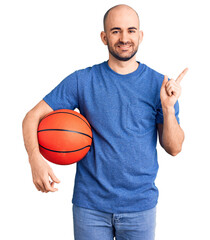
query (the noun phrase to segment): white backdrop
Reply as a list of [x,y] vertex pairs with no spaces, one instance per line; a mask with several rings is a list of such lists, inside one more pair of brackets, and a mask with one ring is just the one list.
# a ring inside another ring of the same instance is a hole
[[60,190],[55,193],[44,193],[38,192],[33,184],[30,167],[22,138],[22,121],[26,113],[65,77],[74,71],[107,60],[108,56],[107,48],[101,42],[100,35],[104,13],[111,7],[120,3],[125,3],[131,6],[139,13],[144,39],[137,54],[137,60],[166,75],[175,79],[186,66],[190,69],[182,81],[182,94],[179,99],[180,105],[180,116],[181,126],[185,132],[185,141],[181,153],[175,157],[169,155],[158,145],[159,170],[156,182],[160,192],[159,201],[157,209],[157,219],[156,240],[163,240],[210,239],[209,224],[210,207],[209,182],[209,151],[210,118],[208,113],[209,107],[209,68],[210,44],[209,25],[210,19],[207,0],[194,1],[182,0],[171,1],[163,0],[98,1],[42,0],[31,1],[25,0],[0,2],[0,85],[1,123],[0,198],[0,238],[5,240],[16,239],[52,239],[73,239],[72,205],[71,203],[76,165],[64,166],[50,164],[61,183],[57,186]]

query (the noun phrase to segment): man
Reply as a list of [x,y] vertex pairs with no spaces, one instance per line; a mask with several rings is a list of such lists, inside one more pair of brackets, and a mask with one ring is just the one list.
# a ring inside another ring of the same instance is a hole
[[[161,146],[170,154],[174,156],[180,152],[184,138],[184,133],[179,124],[179,110],[178,99],[181,93],[180,81],[186,73],[187,69],[182,72],[176,81],[168,78],[136,60],[136,53],[143,38],[143,33],[140,29],[138,15],[132,8],[126,5],[118,5],[108,10],[104,17],[104,30],[101,34],[101,38],[104,44],[108,46],[109,54],[109,60],[91,67],[74,72],[65,79],[27,114],[23,122],[23,132],[25,144],[28,153],[32,171],[33,181],[37,189],[42,192],[57,191],[53,184],[60,182],[49,165],[45,162],[40,154],[37,139],[37,127],[40,120],[51,111],[64,108],[73,109],[78,108],[81,114],[85,116],[91,125],[93,133],[93,142],[90,150],[83,160],[77,163],[73,200],[74,234],[77,240],[113,239],[115,235],[117,240],[123,239],[148,240],[154,239],[155,230],[156,207],[158,199],[158,190],[154,183],[158,169],[156,145],[158,132]],[[48,181],[50,175],[52,182]]]

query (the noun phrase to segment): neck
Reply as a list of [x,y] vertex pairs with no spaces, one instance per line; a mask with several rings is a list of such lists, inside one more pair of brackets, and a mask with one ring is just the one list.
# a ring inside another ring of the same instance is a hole
[[135,71],[136,70],[137,70],[139,64],[136,61],[135,57],[134,57],[127,61],[121,61],[116,59],[111,56],[109,56],[109,59],[108,64],[111,69],[116,72],[120,74],[124,74],[123,75],[131,73]]

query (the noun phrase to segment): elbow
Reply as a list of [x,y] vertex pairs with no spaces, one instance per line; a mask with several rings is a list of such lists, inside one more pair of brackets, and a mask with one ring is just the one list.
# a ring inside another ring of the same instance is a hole
[[176,156],[177,155],[181,152],[182,148],[180,148],[182,147],[178,148],[174,149],[176,148],[163,147],[166,152],[172,156]]
[[169,153],[171,156],[175,156],[179,154],[181,151],[181,149],[173,152],[169,152]]
[[177,156],[182,150],[182,143],[180,146],[175,149],[172,149],[167,152],[172,156]]
[[172,150],[170,153],[170,155],[175,156],[179,154],[182,150],[182,146],[185,138],[185,135],[182,129],[182,138],[180,143],[177,147],[177,148]]
[[181,152],[181,147],[180,149],[176,148],[177,149],[171,148],[167,147],[169,148],[164,148],[166,152],[172,156],[176,156],[177,155]]
[[176,156],[182,151],[182,147],[185,137],[183,130],[182,131],[182,136],[180,138],[179,142],[174,144],[171,144],[171,146],[167,146],[167,148],[165,148],[166,152],[172,156]]
[[182,145],[183,141],[182,140],[181,144],[180,144],[175,147],[169,147],[166,149],[165,149],[167,153],[171,155],[172,156],[177,156],[182,150]]

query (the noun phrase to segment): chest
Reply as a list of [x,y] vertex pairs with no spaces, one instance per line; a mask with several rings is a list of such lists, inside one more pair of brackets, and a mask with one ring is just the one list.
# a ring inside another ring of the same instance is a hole
[[139,79],[124,79],[121,81],[116,81],[116,79],[105,78],[103,77],[99,78],[93,77],[81,86],[77,85],[79,90],[80,111],[88,120],[94,128],[98,129],[107,128],[105,129],[116,133],[122,130],[137,131],[143,134],[155,127],[156,111],[157,90],[155,88],[148,80],[143,78]]

